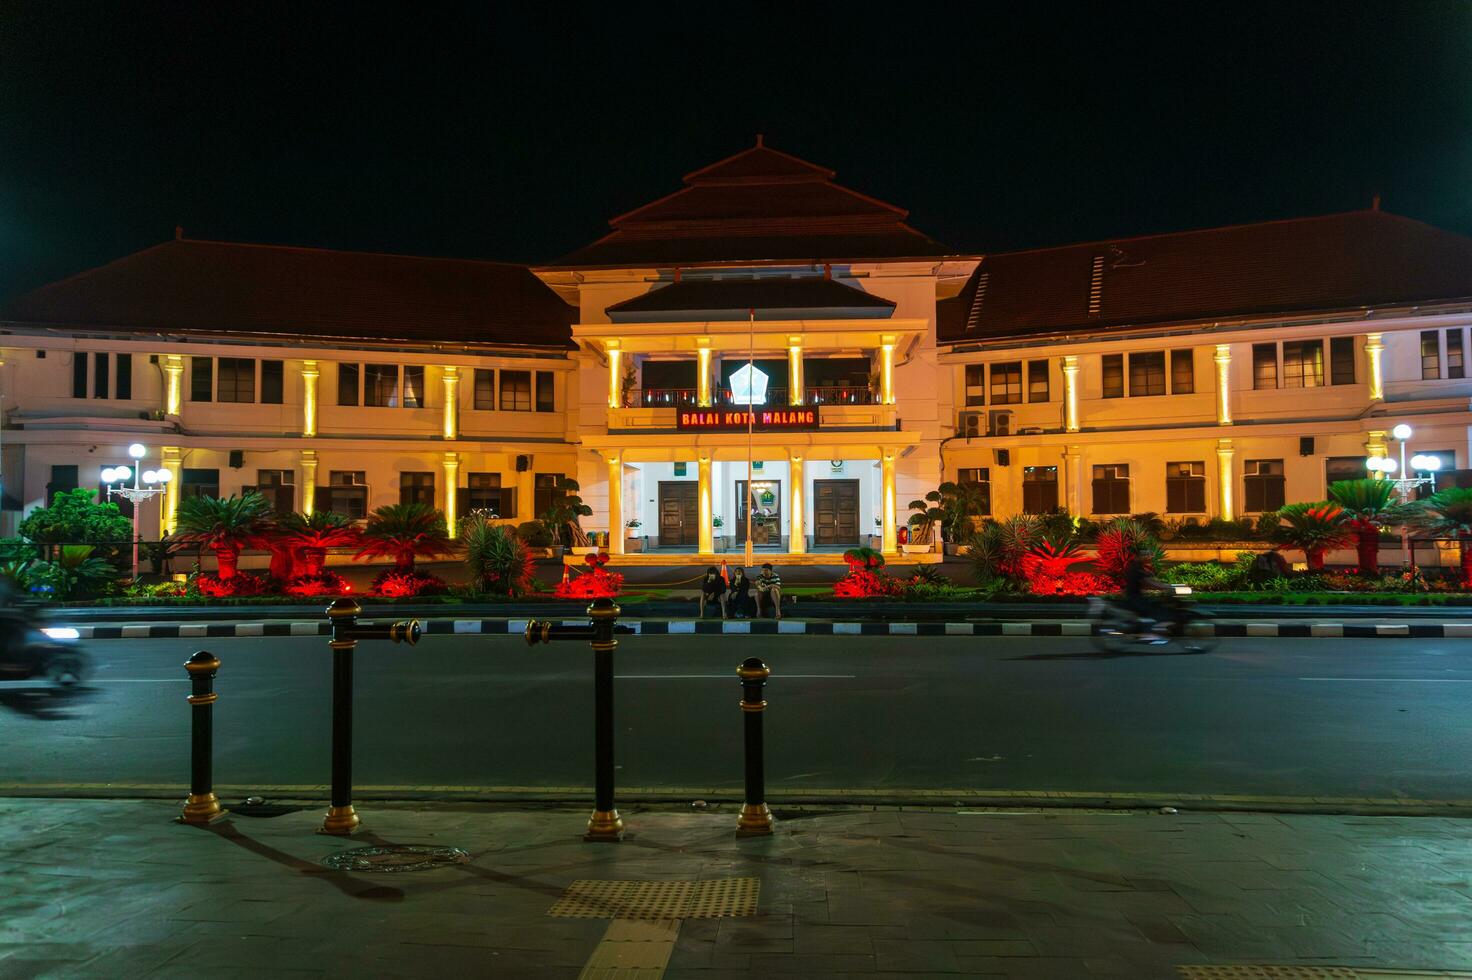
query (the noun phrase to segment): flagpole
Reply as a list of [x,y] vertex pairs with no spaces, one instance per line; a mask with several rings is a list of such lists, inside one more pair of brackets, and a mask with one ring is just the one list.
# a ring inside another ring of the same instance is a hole
[[748,440],[748,448],[746,493],[746,537],[744,555],[744,566],[751,569],[754,559],[753,532],[754,503],[753,442],[754,408],[752,404],[752,394],[755,379],[754,370],[754,307],[749,312],[749,343],[747,373],[748,386],[747,390]]

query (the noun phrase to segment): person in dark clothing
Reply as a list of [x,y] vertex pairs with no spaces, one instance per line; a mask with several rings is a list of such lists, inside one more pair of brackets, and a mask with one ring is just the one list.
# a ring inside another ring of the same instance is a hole
[[729,588],[728,603],[732,616],[736,618],[750,618],[752,613],[751,580],[746,575],[744,569],[738,567],[734,573]]
[[719,604],[722,619],[727,618],[727,584],[714,566],[709,566],[701,582],[701,592],[699,602],[699,616],[703,619],[705,615],[705,610],[708,603]]
[[1139,554],[1135,554],[1125,567],[1123,575],[1124,604],[1139,620],[1151,622],[1150,637],[1163,642],[1165,638],[1160,631],[1165,628],[1165,622],[1169,616],[1169,611],[1149,592],[1167,587],[1154,578],[1148,565]]

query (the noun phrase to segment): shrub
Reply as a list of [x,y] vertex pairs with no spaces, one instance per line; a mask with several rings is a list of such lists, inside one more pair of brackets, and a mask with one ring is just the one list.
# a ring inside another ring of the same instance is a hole
[[1101,574],[1114,583],[1122,582],[1126,568],[1136,560],[1142,561],[1147,569],[1153,570],[1160,567],[1164,556],[1163,550],[1146,525],[1133,518],[1121,517],[1108,523],[1098,537],[1095,564]]
[[210,549],[216,554],[219,579],[226,580],[236,577],[239,554],[245,546],[259,541],[267,529],[271,511],[270,504],[264,496],[253,492],[240,497],[187,497],[179,503],[174,541]]
[[913,579],[903,585],[902,597],[908,601],[951,601],[970,598],[974,594],[972,590],[946,582],[937,582],[917,581]]
[[1077,542],[1070,540],[1059,541],[1044,539],[1036,544],[1025,553],[1020,562],[1022,572],[1029,581],[1030,586],[1034,579],[1043,578],[1059,578],[1069,573],[1073,566],[1088,560],[1087,556],[1081,554]]
[[96,491],[79,488],[74,490],[58,492],[49,506],[35,509],[20,522],[18,532],[24,538],[32,542],[46,544],[104,544],[129,542],[132,534],[132,523],[113,502],[99,503],[95,501]]
[[413,576],[416,556],[434,557],[452,549],[443,512],[422,502],[382,506],[372,513],[362,534],[363,544],[355,557],[393,557],[395,571],[407,576]]
[[351,586],[342,575],[328,571],[320,571],[314,574],[304,574],[291,579],[285,587],[285,594],[296,597],[331,596],[345,595],[352,591]]
[[370,590],[372,595],[393,598],[402,598],[443,594],[446,590],[446,583],[436,575],[415,571],[405,571],[396,567],[384,571],[375,578]]
[[617,596],[622,591],[623,577],[620,573],[608,572],[600,565],[596,565],[589,571],[557,584],[553,594],[560,598],[597,598]]
[[1258,516],[1253,523],[1254,534],[1260,538],[1271,539],[1280,525],[1281,519],[1277,510],[1265,512]]
[[1246,571],[1237,563],[1226,565],[1215,562],[1201,562],[1199,563],[1180,563],[1172,566],[1164,573],[1164,577],[1173,583],[1185,585],[1197,591],[1231,591],[1243,588],[1246,584]]
[[198,576],[195,580],[195,584],[200,594],[208,597],[219,598],[250,597],[265,595],[271,592],[272,584],[268,579],[255,575],[238,573],[228,577],[204,574]]
[[534,562],[526,544],[505,526],[495,525],[484,519],[468,522],[463,528],[463,538],[466,549],[466,563],[476,583],[490,592],[513,597],[524,595],[530,587]]
[[278,526],[284,541],[301,557],[298,578],[318,577],[323,574],[327,549],[353,546],[359,543],[360,532],[355,523],[347,516],[330,511],[317,510],[310,514],[295,513],[284,516]]
[[539,521],[528,521],[520,524],[516,527],[515,536],[530,547],[539,548],[552,547],[554,539],[553,535],[546,525]]
[[1346,546],[1356,540],[1356,535],[1343,508],[1333,503],[1321,502],[1312,504],[1291,504],[1281,509],[1279,515],[1283,523],[1276,534],[1282,548],[1290,548],[1304,551],[1309,572],[1322,571],[1327,551]]
[[857,547],[845,551],[842,557],[852,573],[858,570],[875,570],[881,568],[887,563],[881,551],[868,547]]
[[41,590],[59,599],[70,599],[91,596],[106,591],[118,575],[111,563],[94,556],[94,547],[90,545],[64,545],[59,548],[54,560],[38,562],[29,570],[27,577],[33,588],[39,584]]

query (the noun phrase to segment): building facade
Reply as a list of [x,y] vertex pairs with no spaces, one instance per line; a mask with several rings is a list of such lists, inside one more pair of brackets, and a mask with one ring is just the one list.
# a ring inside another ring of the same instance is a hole
[[618,562],[700,562],[751,546],[774,561],[825,562],[862,543],[897,555],[909,503],[948,479],[981,486],[992,516],[1059,509],[1095,517],[1144,512],[1195,520],[1256,514],[1292,501],[1322,499],[1328,481],[1364,474],[1367,456],[1398,455],[1394,426],[1412,425],[1410,452],[1440,456],[1446,480],[1463,481],[1472,464],[1472,384],[1465,375],[1472,313],[1472,241],[1379,210],[1015,253],[961,255],[908,226],[904,211],[836,184],[832,172],[759,144],[692,174],[673,194],[613,220],[609,235],[558,261],[537,267],[187,240],[181,237],[18,298],[0,321],[2,531],[61,489],[97,486],[133,442],[147,446],[143,467],[171,471],[167,492],[139,513],[144,538],[169,531],[180,498],[261,490],[283,511],[327,508],[358,517],[387,502],[430,502],[454,518],[475,508],[518,523],[543,513],[564,477],[575,477]]

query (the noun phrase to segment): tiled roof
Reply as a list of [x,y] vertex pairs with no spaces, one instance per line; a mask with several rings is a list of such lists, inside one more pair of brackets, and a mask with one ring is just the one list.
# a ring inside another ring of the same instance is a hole
[[168,241],[21,296],[2,312],[5,319],[27,323],[142,331],[221,332],[544,347],[568,347],[575,311],[523,266],[486,262],[188,240]]
[[1005,339],[1063,332],[1079,333],[1157,324],[1293,315],[1472,297],[1472,240],[1389,212],[1371,210],[985,256],[959,295],[938,305],[938,338],[943,342]]
[[740,262],[811,262],[948,256],[954,251],[905,224],[906,211],[832,183],[832,172],[759,143],[754,147],[685,176],[685,188],[612,220],[609,235],[548,265],[547,269]]
[[757,320],[837,317],[886,318],[892,316],[896,303],[827,278],[748,278],[714,280],[683,279],[609,307],[606,311],[613,322],[651,322],[693,320],[744,320],[752,310]]

